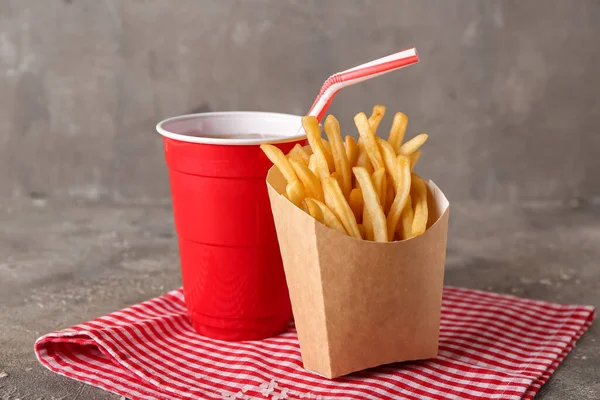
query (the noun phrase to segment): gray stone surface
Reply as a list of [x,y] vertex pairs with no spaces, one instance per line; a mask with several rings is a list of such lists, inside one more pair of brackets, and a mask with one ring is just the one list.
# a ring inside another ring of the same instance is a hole
[[9,374],[0,380],[0,400],[27,399],[97,399],[114,397],[98,389],[82,385],[51,373],[39,365],[32,350],[35,339],[43,334],[88,320],[156,296],[181,285],[177,252],[170,206],[126,206],[45,204],[38,200],[36,204],[4,203],[0,210],[0,371]]
[[409,134],[429,132],[427,175],[446,184],[452,200],[490,199],[506,201],[600,197],[600,159],[595,156],[600,145],[597,122],[600,117],[600,52],[596,41],[600,34],[600,2],[596,0],[475,1],[459,0],[401,1],[324,0],[300,1],[221,0],[135,1],[105,0],[0,0],[0,196],[27,196],[31,193],[62,197],[166,200],[169,194],[159,140],[153,126],[162,118],[197,110],[263,110],[303,114],[311,104],[321,84],[330,74],[411,46],[419,48],[422,64],[343,90],[331,108],[340,118],[345,132],[354,133],[350,116],[379,102],[409,114]]
[[[76,324],[161,294],[180,285],[176,240],[173,232],[171,211],[168,206],[136,204],[122,205],[36,202],[7,201],[0,204],[0,331],[0,371],[9,375],[0,379],[0,399],[109,399],[118,397],[48,372],[34,359],[33,344],[37,337],[54,330]],[[446,284],[483,289],[558,302],[600,305],[600,208],[574,204],[570,207],[484,205],[469,202],[452,204]],[[600,331],[596,323],[583,337],[539,395],[539,399],[600,399]]]

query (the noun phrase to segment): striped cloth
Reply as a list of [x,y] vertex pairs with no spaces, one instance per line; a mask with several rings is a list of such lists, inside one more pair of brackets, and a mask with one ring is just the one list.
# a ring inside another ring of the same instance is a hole
[[39,361],[51,371],[132,399],[282,399],[286,398],[339,399],[511,399],[533,398],[594,319],[594,307],[556,304],[466,289],[448,287],[444,290],[439,353],[436,359],[387,365],[333,380],[326,379],[303,369],[296,332],[292,325],[285,334],[261,341],[232,343],[209,339],[195,334],[186,316],[183,293],[179,290],[74,327],[46,335],[36,341],[35,350]]

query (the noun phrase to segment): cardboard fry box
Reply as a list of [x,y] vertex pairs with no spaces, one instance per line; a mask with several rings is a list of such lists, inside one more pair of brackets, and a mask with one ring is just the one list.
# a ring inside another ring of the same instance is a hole
[[430,226],[423,235],[405,241],[382,243],[359,240],[342,234],[318,222],[284,197],[286,183],[278,168],[272,167],[267,178],[268,189],[294,315],[304,367],[328,378],[332,378],[387,363],[431,358],[437,356],[449,211],[449,203],[439,188],[432,182],[428,182]]

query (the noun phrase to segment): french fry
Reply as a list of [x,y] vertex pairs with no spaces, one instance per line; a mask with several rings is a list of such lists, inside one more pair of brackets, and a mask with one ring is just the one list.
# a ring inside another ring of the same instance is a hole
[[290,158],[297,158],[302,160],[302,157],[299,151],[301,148],[300,144],[297,144],[288,152],[287,157]]
[[387,191],[386,182],[386,173],[385,168],[380,168],[371,175],[371,179],[374,187],[379,197],[380,203],[384,208]]
[[[394,200],[395,194],[394,190],[394,185],[388,179],[386,198],[384,209],[385,214],[388,215]],[[394,238],[390,238],[391,241]]]
[[321,140],[323,147],[325,151],[325,156],[327,160],[329,170],[334,172],[335,168],[335,164],[334,161],[332,154],[331,144],[326,140]]
[[276,165],[288,183],[289,182],[299,179],[298,178],[288,159],[280,149],[275,146],[268,144],[264,144],[260,146],[260,147],[271,162]]
[[339,172],[337,171],[334,172],[330,175],[337,181],[341,188],[342,186],[342,178]]
[[389,143],[380,137],[376,137],[377,143],[381,152],[384,161],[385,167],[387,173],[391,178],[394,188],[396,187],[397,175],[397,170],[396,166],[397,160],[395,151]]
[[287,183],[286,190],[287,198],[295,205],[301,209],[303,202],[306,197],[306,192],[304,187],[301,182],[297,179],[291,181]]
[[325,150],[321,136],[320,129],[317,119],[311,116],[302,117],[302,123],[306,133],[310,145],[313,150],[313,154],[316,160],[315,163],[316,165],[317,175],[321,180],[329,176],[331,171],[329,168]]
[[393,147],[395,152],[398,153],[403,142],[408,122],[408,119],[406,115],[400,112],[395,114],[389,136],[388,141]]
[[386,108],[385,106],[381,105],[374,105],[372,113],[368,120],[372,130],[375,136],[379,125],[385,114]]
[[424,144],[428,137],[428,134],[423,133],[416,136],[402,145],[399,149],[398,154],[406,155],[410,155],[416,151]]
[[344,234],[347,234],[346,230],[335,214],[331,211],[327,205],[317,200],[310,198],[306,198],[307,207],[313,216],[312,212],[314,207],[310,205],[312,203],[317,206],[320,210],[323,218],[323,223],[330,228],[338,231]]
[[350,165],[347,156],[345,147],[341,137],[339,122],[333,115],[329,115],[324,122],[324,129],[328,139],[331,144],[331,149],[336,171],[340,175],[341,181],[341,186],[344,196],[349,196],[352,186],[352,175],[350,169]]
[[354,121],[364,145],[366,151],[373,166],[374,170],[385,167],[381,153],[375,139],[375,136],[367,118],[365,114],[361,112],[355,115]]
[[427,186],[423,179],[416,174],[412,174],[412,184],[414,191],[413,204],[414,202],[414,217],[412,225],[412,236],[418,236],[424,233],[427,227],[428,217],[427,190]]
[[413,170],[420,157],[422,153],[422,151],[420,150],[418,150],[416,151],[410,155],[410,167],[411,171]]
[[354,167],[353,172],[361,189],[366,208],[373,227],[374,240],[378,242],[388,242],[387,232],[386,218],[376,191],[371,181],[369,174],[366,169],[359,167]]
[[301,208],[304,212],[309,213],[309,210],[308,209],[305,201],[302,202],[302,206]]
[[326,177],[322,182],[325,198],[325,204],[334,212],[350,236],[360,239],[362,238],[357,225],[356,219],[349,205],[344,196],[340,186],[337,181],[332,177]]
[[[384,208],[384,214],[385,212],[385,207],[387,195],[387,189],[388,183],[387,179],[387,175],[384,171],[382,178],[381,179],[381,185],[379,194],[382,207],[383,210]],[[389,184],[391,185],[391,181]]]
[[309,159],[309,162],[308,167],[315,175],[315,176],[319,177],[318,169],[317,164],[317,159],[315,155],[313,154],[312,154]]
[[388,237],[392,240],[403,211],[407,204],[407,202],[410,196],[411,182],[410,161],[408,157],[406,156],[399,155],[397,160],[398,178],[396,189],[396,194],[387,217],[387,221]]
[[325,225],[325,221],[323,213],[321,209],[314,199],[306,197],[303,203],[306,212],[319,222]]
[[307,165],[308,165],[310,157],[310,155],[300,144],[296,144],[288,154],[288,158],[297,158],[302,160],[306,166]]
[[363,141],[359,139],[357,147],[358,149],[358,155],[356,163],[356,166],[359,166],[365,168],[371,175],[373,172],[373,166],[366,151]]
[[363,209],[363,226],[365,230],[365,234],[364,238],[370,241],[374,241],[374,234],[372,221],[367,208],[365,204],[365,206]]
[[363,217],[363,213],[364,203],[361,188],[353,188],[348,199],[349,204],[355,216],[358,223],[362,222]]
[[348,162],[350,166],[351,167],[355,165],[358,157],[358,146],[356,141],[353,137],[349,136],[346,136],[345,139],[346,151]]
[[298,159],[294,158],[290,158],[290,162],[296,174],[306,190],[306,195],[321,201],[324,201],[324,197],[322,188],[321,183],[318,178],[303,162]]
[[411,196],[408,196],[406,204],[403,211],[401,215],[401,224],[399,224],[396,230],[400,235],[401,239],[408,239],[413,237],[412,230],[412,225],[414,217],[414,212],[412,204]]

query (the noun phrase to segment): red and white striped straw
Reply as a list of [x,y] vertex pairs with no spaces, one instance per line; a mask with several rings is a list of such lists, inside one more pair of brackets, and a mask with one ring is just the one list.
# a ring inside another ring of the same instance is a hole
[[381,58],[335,74],[330,77],[325,81],[308,114],[308,115],[317,117],[318,120],[321,121],[337,92],[343,88],[404,67],[417,63],[419,60],[416,48],[412,48]]

